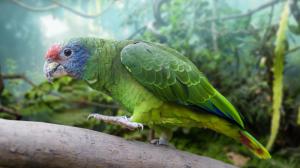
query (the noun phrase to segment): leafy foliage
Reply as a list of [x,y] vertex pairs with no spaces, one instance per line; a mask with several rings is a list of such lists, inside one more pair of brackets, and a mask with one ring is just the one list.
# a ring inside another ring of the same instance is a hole
[[[275,97],[281,99],[279,95],[273,95],[272,89],[273,85],[273,70],[280,71],[277,67],[273,67],[273,57],[279,53],[274,45],[276,39],[274,35],[277,31],[278,25],[272,23],[272,17],[277,17],[272,9],[270,13],[260,14],[264,17],[243,17],[228,21],[216,20],[218,35],[217,41],[219,48],[219,53],[213,50],[212,32],[210,19],[212,14],[210,3],[206,1],[179,1],[174,0],[163,4],[159,12],[167,24],[164,25],[154,24],[155,32],[151,29],[140,34],[137,38],[143,40],[161,42],[176,49],[191,59],[208,78],[218,90],[231,100],[231,101],[243,115],[247,125],[254,134],[261,137],[260,140],[265,143],[269,134],[269,129],[272,106],[272,100]],[[289,130],[285,137],[281,136],[275,142],[276,147],[273,154],[277,161],[263,162],[253,159],[249,162],[249,166],[258,165],[265,165],[265,167],[272,167],[278,163],[279,167],[284,167],[283,162],[292,167],[300,163],[293,159],[285,161],[280,157],[286,157],[279,154],[277,156],[276,151],[288,143],[294,147],[300,144],[292,138],[300,139],[296,136],[291,136],[290,131],[295,131],[300,129],[289,124],[296,121],[290,116],[297,116],[298,106],[293,105],[299,92],[292,92],[292,94],[285,95],[283,102],[283,106],[285,110],[285,118],[280,128]],[[199,146],[209,146],[209,142],[205,141],[203,136],[201,137],[193,136],[203,134],[203,130],[196,130],[191,133],[187,133],[187,139],[183,140],[181,134],[179,140],[175,138],[176,146],[182,149],[187,149],[196,153],[201,151],[201,154],[208,152],[206,155],[229,161],[226,154],[214,153],[214,147],[219,143],[218,149],[222,149],[222,146],[232,146],[226,143],[222,137],[218,135],[220,142],[216,142],[214,146],[208,149],[204,149]],[[222,2],[218,1],[218,16],[226,16],[241,12],[227,6],[226,2]],[[288,36],[284,42],[285,50],[289,49],[288,44],[291,40]],[[292,87],[298,86],[290,80],[286,80],[286,84]],[[284,65],[283,53],[281,58],[277,63]],[[299,158],[294,152],[289,155]],[[187,144],[195,144],[190,149]],[[300,62],[293,62],[293,64],[298,66]],[[286,79],[293,79],[287,74]],[[137,20],[135,24],[141,24]],[[285,34],[288,30],[282,30]],[[290,90],[287,86],[284,90]],[[208,136],[205,131],[204,136]]]

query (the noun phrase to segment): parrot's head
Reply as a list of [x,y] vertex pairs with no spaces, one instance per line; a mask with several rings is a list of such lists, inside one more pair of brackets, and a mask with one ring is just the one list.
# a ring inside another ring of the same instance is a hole
[[55,78],[63,76],[70,76],[74,78],[79,79],[82,77],[85,65],[89,56],[89,53],[87,48],[82,44],[80,40],[70,40],[69,42],[61,44],[55,44],[49,48],[45,56],[44,72],[48,80],[51,81]]

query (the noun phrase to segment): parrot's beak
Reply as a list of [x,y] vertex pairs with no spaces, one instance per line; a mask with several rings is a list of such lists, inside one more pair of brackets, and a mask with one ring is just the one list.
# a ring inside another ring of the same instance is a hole
[[66,72],[64,67],[60,64],[56,62],[46,61],[44,65],[44,72],[48,80],[48,81],[52,82],[54,78],[56,78],[67,75],[67,72]]

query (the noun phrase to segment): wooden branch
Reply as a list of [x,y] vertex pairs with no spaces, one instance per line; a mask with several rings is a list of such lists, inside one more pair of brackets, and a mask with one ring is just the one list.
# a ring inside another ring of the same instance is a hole
[[28,83],[29,84],[33,87],[34,87],[37,85],[33,83],[29,78],[24,75],[18,74],[2,74],[2,78],[3,80],[8,79],[21,79]]
[[104,168],[114,168],[118,167],[127,168],[136,168],[141,167],[148,168],[153,167],[176,168],[197,168],[231,168],[235,167],[216,160],[180,151],[167,147],[157,146],[140,142],[132,141],[128,141],[121,138],[94,131],[90,130],[66,126],[38,122],[16,121],[6,120],[0,119],[0,167],[11,167],[15,168],[24,167],[43,167],[54,168],[76,167],[95,168],[99,167]]
[[218,18],[214,18],[214,17],[206,20],[202,23],[217,21],[218,20],[222,21],[235,19],[244,17],[248,17],[254,14],[255,13],[265,9],[278,3],[282,1],[283,0],[274,0],[270,1],[254,9],[248,11],[248,12],[240,14],[228,16]]

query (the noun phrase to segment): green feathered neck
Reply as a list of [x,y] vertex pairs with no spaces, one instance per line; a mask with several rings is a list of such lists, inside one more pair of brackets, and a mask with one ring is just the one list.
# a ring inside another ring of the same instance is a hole
[[129,41],[122,41],[122,42],[97,38],[80,38],[80,40],[85,47],[86,47],[90,54],[83,72],[83,80],[84,80],[93,88],[97,90],[101,90],[105,91],[107,89],[106,86],[113,81],[112,80],[113,73],[112,68],[113,63],[115,60],[115,58],[119,56],[120,52],[124,46],[128,45],[129,44],[133,42]]

